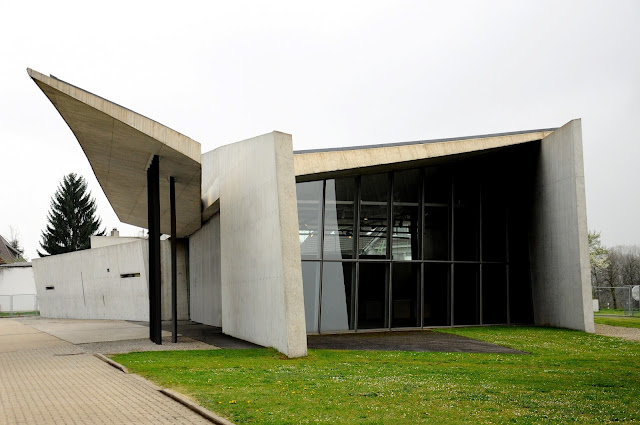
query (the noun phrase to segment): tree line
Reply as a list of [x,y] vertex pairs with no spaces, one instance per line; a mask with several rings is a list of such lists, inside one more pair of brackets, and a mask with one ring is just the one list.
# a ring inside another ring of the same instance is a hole
[[602,244],[600,232],[590,231],[588,235],[591,273],[592,291],[593,298],[605,298],[611,305],[615,309],[624,307],[623,303],[628,300],[620,299],[621,293],[613,288],[620,287],[629,287],[640,285],[640,246],[635,245],[629,246],[619,246],[607,247]]

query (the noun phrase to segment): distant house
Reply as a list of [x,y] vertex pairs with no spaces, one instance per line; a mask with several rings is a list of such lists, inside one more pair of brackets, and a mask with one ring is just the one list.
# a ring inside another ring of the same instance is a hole
[[1,234],[0,237],[0,264],[6,264],[15,262],[21,260],[21,254],[14,248],[10,244]]

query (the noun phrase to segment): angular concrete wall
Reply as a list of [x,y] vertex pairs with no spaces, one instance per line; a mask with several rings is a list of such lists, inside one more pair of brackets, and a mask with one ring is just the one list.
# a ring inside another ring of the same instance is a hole
[[224,333],[265,346],[272,346],[291,358],[307,355],[301,266],[298,237],[297,213],[292,138],[288,134],[273,132],[217,149],[219,176],[221,271],[222,324]]
[[[132,242],[35,259],[32,262],[41,315],[45,317],[79,319],[111,319],[149,321],[148,274],[148,240],[138,240]],[[161,241],[162,279],[162,291],[163,297],[162,316],[163,320],[171,320],[170,293],[171,282],[170,251],[170,241]],[[178,244],[178,320],[188,320],[188,306],[186,282],[184,245]],[[121,277],[122,274],[141,274],[135,277]],[[46,290],[51,285],[55,288]]]
[[[79,319],[111,319],[149,321],[149,308],[147,275],[144,264],[146,241],[139,241],[130,243],[80,251],[41,258],[32,260],[35,280],[40,304],[40,313],[43,317]],[[121,278],[121,274],[140,273],[139,277]],[[45,287],[55,287],[48,291]]]
[[580,120],[573,120],[543,139],[541,144],[539,161],[535,179],[532,224],[530,241],[534,318],[536,325],[555,326],[594,332],[593,312],[591,302],[590,273],[588,248],[581,124]]
[[221,280],[220,247],[220,215],[216,214],[189,238],[190,295],[190,308],[191,320],[210,325],[222,327]]

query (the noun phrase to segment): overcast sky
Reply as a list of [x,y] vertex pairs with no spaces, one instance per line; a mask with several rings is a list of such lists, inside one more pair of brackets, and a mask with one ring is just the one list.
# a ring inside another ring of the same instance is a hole
[[318,2],[312,8],[309,2],[128,2],[2,1],[0,9],[0,234],[9,237],[9,225],[17,228],[28,257],[35,258],[52,195],[64,175],[73,172],[83,175],[99,205],[98,212],[107,230],[117,226],[125,236],[139,230],[119,222],[102,191],[77,141],[56,110],[25,72],[27,67],[55,76],[167,125],[201,143],[203,153],[222,145],[277,130],[293,134],[294,149],[302,149],[398,142],[563,126],[570,119],[582,118],[589,228],[600,230],[605,244],[640,244],[640,135],[640,1],[529,1]]

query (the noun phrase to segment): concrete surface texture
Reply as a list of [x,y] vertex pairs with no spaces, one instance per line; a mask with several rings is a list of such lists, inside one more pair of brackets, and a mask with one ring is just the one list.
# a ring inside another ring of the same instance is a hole
[[581,120],[573,120],[543,139],[541,143],[539,160],[535,180],[532,227],[530,233],[530,245],[534,314],[536,325],[555,326],[594,332],[587,233],[586,203],[583,162]]
[[[38,295],[41,315],[50,318],[93,319],[149,320],[148,281],[148,240],[138,239],[133,242],[118,244],[36,259],[32,262]],[[178,320],[188,319],[188,302],[185,257],[185,243],[179,240],[177,252],[178,264]],[[170,298],[171,276],[170,251],[170,241],[166,240],[161,242],[163,307],[161,313],[166,321],[171,318]]]
[[0,266],[0,312],[8,312],[12,310],[16,312],[37,310],[36,288],[33,271],[30,263],[28,266],[20,267],[4,266]]
[[274,132],[218,148],[219,169],[222,324],[224,333],[261,345],[274,347],[291,358],[306,355],[306,333],[298,233],[297,211],[291,135]]
[[214,326],[222,327],[221,275],[220,236],[220,214],[215,214],[197,231],[189,239],[189,267],[190,277],[189,281],[190,295],[190,319],[197,322]]
[[393,146],[376,146],[365,148],[355,147],[351,149],[316,151],[307,153],[303,151],[294,155],[295,175],[304,180],[311,180],[322,178],[328,173],[334,174],[369,167],[377,167],[384,171],[384,166],[404,162],[416,161],[467,153],[508,146],[539,140],[552,133],[552,129],[493,136],[481,136],[474,138],[466,138],[458,140],[452,139],[440,142],[419,142],[408,144],[400,144]]
[[107,246],[115,245],[133,242],[143,240],[146,238],[138,237],[133,237],[95,236],[96,235],[90,237],[90,244],[91,248],[99,248]]
[[186,236],[198,229],[201,223],[201,147],[199,143],[161,124],[107,100],[58,79],[46,76],[28,68],[28,74],[49,99],[71,129],[82,147],[110,203],[121,221],[141,227],[147,227],[147,197],[146,170],[153,155],[158,155],[160,164],[160,206],[161,214],[160,225],[162,233],[170,234],[169,176],[174,176],[176,183],[177,233],[179,237]]
[[[148,327],[126,321],[114,320],[86,320],[56,319],[38,318],[22,318],[20,323],[73,344],[80,344],[100,342],[142,339],[146,339],[149,335],[149,331]],[[171,335],[170,332],[163,331],[162,335],[167,337]]]

